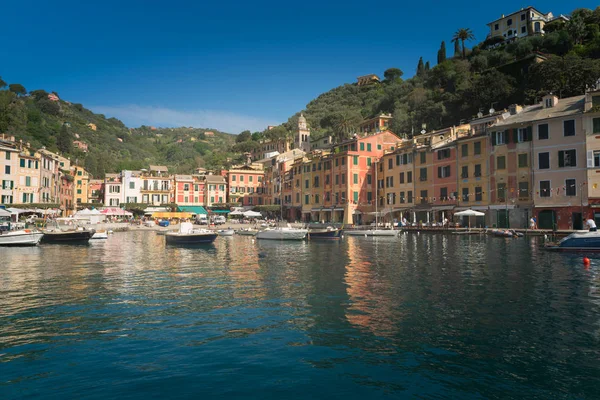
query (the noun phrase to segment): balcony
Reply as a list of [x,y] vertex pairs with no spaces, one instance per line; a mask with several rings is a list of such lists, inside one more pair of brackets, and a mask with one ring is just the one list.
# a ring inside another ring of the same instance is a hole
[[157,188],[141,188],[140,191],[142,193],[149,193],[153,192],[154,193],[170,193],[171,189]]
[[422,176],[418,179],[422,182],[427,181],[427,177],[426,176]]

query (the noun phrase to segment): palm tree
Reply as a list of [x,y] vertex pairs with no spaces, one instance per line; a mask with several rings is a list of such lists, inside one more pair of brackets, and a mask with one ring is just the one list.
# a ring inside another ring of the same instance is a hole
[[460,41],[462,46],[462,58],[464,59],[466,56],[465,45],[465,41],[467,41],[475,39],[475,37],[471,30],[468,28],[461,28],[457,30],[452,39],[452,42],[456,43]]

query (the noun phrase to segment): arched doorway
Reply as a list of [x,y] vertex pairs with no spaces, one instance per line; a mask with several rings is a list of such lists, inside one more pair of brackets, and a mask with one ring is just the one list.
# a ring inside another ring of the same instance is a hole
[[555,211],[551,210],[543,210],[538,213],[537,224],[538,228],[541,229],[553,229],[554,225],[555,223],[556,225],[556,215]]

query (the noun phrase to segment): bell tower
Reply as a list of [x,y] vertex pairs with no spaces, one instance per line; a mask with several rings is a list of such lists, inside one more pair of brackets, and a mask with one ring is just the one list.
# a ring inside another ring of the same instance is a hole
[[310,152],[310,131],[307,126],[307,122],[302,112],[298,120],[298,126],[296,135],[294,143],[294,147],[302,150],[305,152]]

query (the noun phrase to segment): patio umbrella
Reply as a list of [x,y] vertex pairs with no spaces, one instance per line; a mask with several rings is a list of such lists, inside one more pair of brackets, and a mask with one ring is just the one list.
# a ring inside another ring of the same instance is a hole
[[10,217],[12,214],[10,212],[3,209],[0,209],[0,217]]
[[262,217],[262,214],[259,212],[251,211],[251,210],[243,213],[244,216],[248,218],[253,218]]
[[477,211],[470,209],[462,211],[461,211],[454,214],[454,216],[468,216],[469,218],[469,230],[471,226],[471,217],[474,216],[483,216],[486,214],[485,213]]

